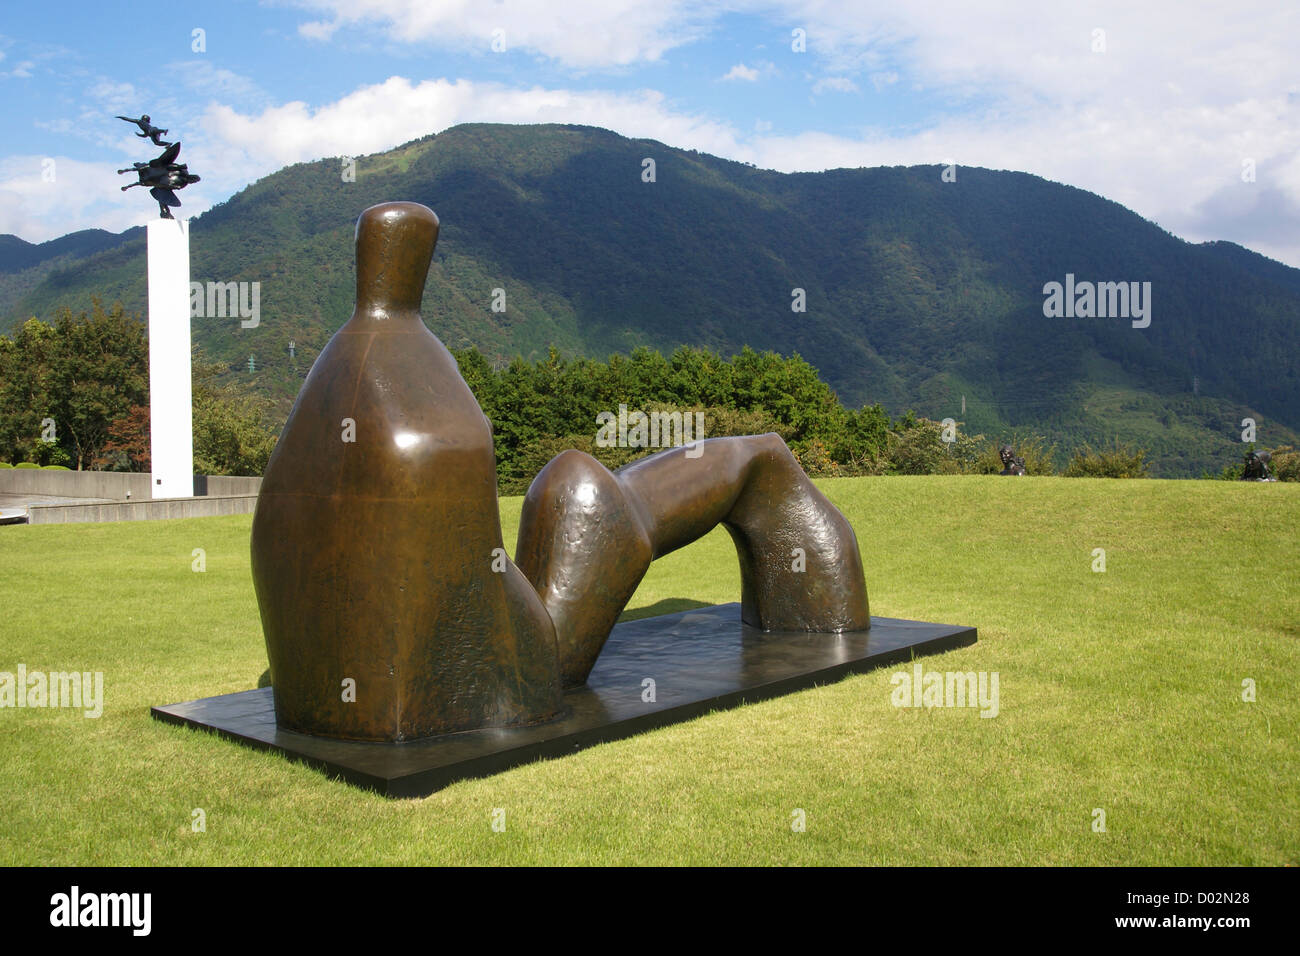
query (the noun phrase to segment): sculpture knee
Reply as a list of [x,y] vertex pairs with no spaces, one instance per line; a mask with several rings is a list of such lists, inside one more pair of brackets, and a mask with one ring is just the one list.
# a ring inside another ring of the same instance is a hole
[[536,590],[554,623],[563,686],[583,684],[624,606],[630,600],[654,555],[638,502],[620,484],[618,478],[591,456],[572,449],[557,456],[535,477],[525,497],[516,550],[516,564]]

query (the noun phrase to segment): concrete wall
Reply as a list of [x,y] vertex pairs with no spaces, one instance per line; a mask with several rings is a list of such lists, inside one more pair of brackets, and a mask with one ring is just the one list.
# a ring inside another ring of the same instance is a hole
[[230,476],[194,476],[194,495],[229,496],[258,495],[262,479],[258,477]]
[[28,507],[28,524],[47,524],[187,518],[249,513],[253,512],[257,501],[257,494],[230,496],[213,496],[154,500],[146,498],[100,504],[32,505]]
[[124,499],[129,498],[150,498],[150,474],[88,471],[79,472],[37,469],[16,469],[0,469],[0,493],[21,494],[58,497]]
[[[84,471],[80,472],[38,469],[16,469],[0,469],[0,493],[76,498],[98,498],[118,500],[151,500],[152,475],[139,473]],[[260,487],[261,477],[223,476],[194,476],[194,495],[227,496],[256,495]]]

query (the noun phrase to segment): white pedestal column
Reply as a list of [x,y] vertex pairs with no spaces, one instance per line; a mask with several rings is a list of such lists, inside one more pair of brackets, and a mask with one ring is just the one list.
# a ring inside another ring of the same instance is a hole
[[149,367],[152,477],[152,498],[193,497],[193,460],[188,220],[155,219],[147,224]]

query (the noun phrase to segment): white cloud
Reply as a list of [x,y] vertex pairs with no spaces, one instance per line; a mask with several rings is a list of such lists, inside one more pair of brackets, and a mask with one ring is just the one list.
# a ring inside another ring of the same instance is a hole
[[309,39],[321,41],[327,41],[331,38],[341,25],[338,21],[331,22],[321,21],[310,21],[299,24],[298,29],[299,34]]
[[381,84],[363,87],[333,103],[315,110],[297,101],[248,115],[221,104],[209,109],[200,125],[209,139],[242,158],[247,182],[289,163],[343,155],[358,156],[388,149],[407,141],[465,122],[564,123],[605,126],[629,136],[654,138],[673,145],[688,145],[730,155],[741,147],[730,125],[672,111],[658,91],[619,93],[540,88],[518,89],[492,83],[439,79],[415,83],[403,77],[392,77]]
[[820,94],[828,90],[836,92],[850,93],[858,91],[858,87],[851,79],[841,76],[824,77],[817,80],[813,86],[813,94]]
[[[182,158],[204,179],[181,194],[185,214],[193,216],[252,182],[292,163],[344,155],[361,157],[464,122],[569,123],[609,127],[626,135],[688,145],[721,155],[735,155],[742,147],[730,125],[670,109],[661,93],[647,90],[630,93],[533,88],[519,89],[496,84],[439,79],[415,83],[399,76],[362,88],[334,102],[314,109],[298,101],[245,113],[225,104],[212,103],[197,121],[186,125]],[[110,162],[92,164],[59,159],[56,188],[40,181],[40,157],[18,156],[0,162],[0,233],[11,232],[35,243],[80,229],[98,227],[116,231],[146,222],[157,210],[138,190],[119,192],[127,177],[117,178]],[[139,154],[139,142],[127,131],[113,140],[124,167]],[[99,92],[116,97],[126,96],[124,89],[106,88]]]
[[266,99],[266,95],[254,81],[230,70],[214,66],[211,60],[204,58],[190,58],[169,63],[165,68],[169,74],[178,78],[187,89],[211,98]]
[[118,82],[102,78],[92,84],[86,93],[99,105],[108,110],[116,112],[126,112],[135,108],[140,97],[132,84],[128,82]]
[[659,60],[667,51],[700,38],[723,9],[687,0],[587,0],[513,0],[509,3],[489,3],[475,0],[295,0],[300,7],[326,14],[331,20],[301,24],[299,32],[314,39],[326,39],[340,27],[373,24],[391,39],[403,43],[490,52],[494,30],[503,30],[507,50],[528,50],[577,69],[616,67]]
[[[1293,228],[1300,205],[1300,86],[1293,68],[1294,23],[1286,6],[1246,0],[1227,6],[1103,1],[1079,12],[1030,0],[978,8],[961,0],[939,0],[921,10],[884,0],[732,0],[730,10],[762,14],[773,29],[772,57],[783,63],[792,26],[807,29],[808,53],[797,58],[822,79],[809,78],[822,92],[870,83],[882,97],[922,94],[930,105],[910,123],[839,134],[815,130],[773,136],[770,125],[682,111],[652,89],[629,92],[510,86],[466,80],[389,78],[327,103],[235,103],[219,94],[185,144],[191,161],[216,199],[288,163],[334,155],[368,154],[461,122],[584,123],[788,171],[844,166],[938,163],[951,155],[960,165],[1022,170],[1097,192],[1189,239],[1230,238],[1300,266],[1300,235]],[[489,50],[492,29],[504,29],[509,50],[525,48],[577,69],[651,61],[717,25],[720,8],[681,0],[481,3],[474,0],[298,0],[324,16],[300,31],[323,41],[366,23],[405,43]],[[136,96],[129,84],[103,84],[99,97],[127,113]],[[1256,160],[1257,183],[1241,183],[1241,163]],[[1106,30],[1106,53],[1092,53],[1092,29]],[[737,65],[760,74],[775,64]]]
[[[32,242],[41,242],[83,229],[101,228],[116,232],[143,223],[157,214],[157,205],[138,188],[123,192],[119,188],[127,182],[127,176],[118,176],[109,163],[89,163],[60,156],[18,155],[0,160],[0,233],[12,233]],[[52,159],[53,182],[42,176]]]
[[720,78],[725,81],[738,80],[749,82],[756,82],[759,78],[760,74],[759,70],[745,66],[742,62],[733,66],[728,73]]
[[[756,163],[783,168],[934,162],[951,152],[964,164],[1026,171],[1100,193],[1192,241],[1228,237],[1300,267],[1300,235],[1288,230],[1300,209],[1300,176],[1290,176],[1300,145],[1300,86],[1294,70],[1294,12],[1260,0],[1229,4],[1133,3],[1107,0],[1076,10],[1025,0],[993,6],[946,0],[922,6],[871,0],[791,0],[767,7],[808,32],[809,56],[835,75],[852,75],[855,69],[935,95],[947,102],[946,112],[918,121],[919,129],[873,129],[859,139],[818,134],[753,141]],[[1276,201],[1262,204],[1239,190],[1242,159],[1256,158],[1262,185]],[[1105,29],[1106,53],[1092,52],[1093,28]],[[1250,211],[1226,218],[1227,202]]]

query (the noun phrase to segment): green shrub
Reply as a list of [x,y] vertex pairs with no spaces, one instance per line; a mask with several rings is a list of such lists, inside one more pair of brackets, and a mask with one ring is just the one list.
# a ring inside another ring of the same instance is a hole
[[16,468],[21,469],[39,469],[41,466],[35,463],[29,462],[21,462],[13,466]]
[[1240,480],[1244,473],[1244,462],[1234,465],[1226,466],[1219,474],[1211,474],[1207,471],[1203,471],[1199,478],[1206,480]]
[[[973,474],[977,473],[976,466],[986,439],[983,435],[969,435],[961,430],[960,422],[951,442],[945,442],[945,456],[938,464],[938,472],[942,474],[954,475]],[[943,427],[941,422],[940,427],[941,440],[943,436]]]
[[67,471],[71,470],[67,466],[59,464],[43,465],[41,470],[58,470]]
[[575,434],[564,436],[544,436],[522,445],[512,463],[512,472],[499,478],[499,495],[524,495],[537,474],[555,457],[565,450],[574,449],[590,455],[612,471],[623,465],[660,449],[597,446],[593,434]]
[[[1270,476],[1280,481],[1300,481],[1300,451],[1290,446],[1279,446],[1271,452],[1271,460],[1268,466]],[[1212,475],[1207,471],[1202,473],[1201,478],[1215,480],[1241,480],[1244,474],[1245,464],[1244,460],[1235,464],[1225,467],[1220,473]]]
[[1300,481],[1300,451],[1290,446],[1280,446],[1272,451],[1272,457],[1269,467],[1271,475],[1281,481],[1288,481],[1293,482]]
[[942,440],[942,424],[926,420],[913,420],[909,418],[899,423],[900,431],[889,433],[886,452],[889,473],[907,475],[928,475],[940,473],[949,454],[946,445]]
[[1149,464],[1146,460],[1146,451],[1114,439],[1109,447],[1096,450],[1085,444],[1075,452],[1063,474],[1067,477],[1135,478],[1148,478]]
[[[535,476],[560,452],[573,448],[590,455],[612,471],[631,462],[658,452],[683,437],[675,428],[658,437],[659,445],[643,447],[600,446],[596,444],[597,430],[593,423],[592,431],[558,436],[542,435],[521,443],[516,452],[505,461],[498,446],[498,488],[501,495],[524,494]],[[692,436],[696,435],[694,424],[698,422],[697,414],[703,414],[703,438],[765,434],[773,431],[788,441],[793,429],[764,410],[742,410],[713,406],[680,406],[651,402],[643,410],[649,415],[657,412],[680,413],[687,418]],[[838,474],[833,461],[811,472],[820,475]],[[808,442],[794,444],[792,448],[797,458]]]
[[33,444],[30,459],[39,466],[66,465],[72,462],[71,456],[56,442],[37,439]]
[[0,462],[0,469],[12,469],[13,465],[9,463],[5,462]]
[[1057,445],[1040,435],[1017,436],[1001,441],[991,441],[979,451],[978,456],[966,473],[998,475],[1005,469],[998,452],[1003,443],[1011,445],[1017,456],[1023,458],[1027,476],[1049,476],[1057,474],[1056,462]]
[[840,465],[833,460],[824,442],[819,438],[815,437],[793,445],[791,450],[803,471],[811,477],[838,477],[844,473]]

